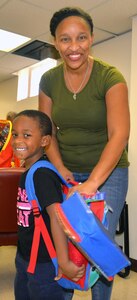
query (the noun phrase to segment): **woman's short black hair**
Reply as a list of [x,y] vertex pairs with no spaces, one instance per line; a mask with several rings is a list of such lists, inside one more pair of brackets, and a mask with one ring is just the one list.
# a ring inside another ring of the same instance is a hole
[[32,118],[38,122],[39,126],[42,136],[49,135],[51,136],[52,134],[52,123],[49,117],[43,112],[36,110],[26,110],[19,112],[14,119],[14,120],[20,116],[25,116],[31,118]]
[[65,7],[54,13],[51,19],[50,24],[50,29],[51,35],[55,37],[56,30],[60,22],[66,18],[70,16],[77,16],[83,18],[88,24],[90,28],[91,34],[93,33],[93,26],[92,17],[91,19],[90,15],[80,8],[76,7]]

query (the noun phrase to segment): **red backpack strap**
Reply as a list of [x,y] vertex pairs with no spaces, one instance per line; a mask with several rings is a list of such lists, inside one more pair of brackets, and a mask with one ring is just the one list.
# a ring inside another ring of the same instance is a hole
[[51,258],[56,257],[56,253],[54,247],[47,229],[42,216],[41,214],[36,200],[32,200],[31,202],[33,210],[34,220],[34,231],[32,245],[30,257],[30,259],[27,271],[30,273],[34,273],[36,265],[38,253],[39,246],[40,240],[40,234],[42,234],[43,239],[47,248],[49,254]]

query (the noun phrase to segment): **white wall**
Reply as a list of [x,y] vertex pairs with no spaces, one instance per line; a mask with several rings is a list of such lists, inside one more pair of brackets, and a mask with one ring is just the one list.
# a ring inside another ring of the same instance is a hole
[[[132,127],[131,130],[131,135],[129,143],[129,158],[131,165],[129,169],[129,189],[127,197],[127,201],[129,205],[129,220],[130,250],[130,257],[137,260],[137,203],[136,199],[137,191],[137,157],[136,153],[137,145],[137,132],[136,128],[137,110],[137,82],[136,78],[137,70],[137,62],[136,58],[137,48],[137,21],[136,17],[133,21],[133,38],[131,32],[115,38],[100,44],[93,47],[92,52],[93,56],[99,57],[103,60],[116,66],[122,72],[125,77],[128,86],[130,91],[130,103]],[[0,84],[0,118],[5,118],[6,113],[11,110],[13,110],[18,112],[24,109],[28,109],[30,108],[37,109],[38,99],[37,97],[27,99],[27,100],[16,102],[17,88],[17,78],[15,78],[4,82]]]
[[5,119],[7,114],[9,111],[13,111],[17,112],[21,111],[25,109],[37,109],[38,107],[38,97],[34,97],[26,99],[22,101],[16,101],[17,97],[17,90],[18,78],[15,76],[16,77],[6,81],[0,83],[0,119]]
[[97,45],[92,48],[92,53],[94,57],[98,57],[107,62],[117,67],[123,74],[127,82],[129,88],[130,82],[130,77],[131,57],[131,40],[132,36],[131,32],[129,33],[128,33],[118,37],[116,37],[103,43]]
[[17,78],[10,80],[0,83],[0,119],[5,119],[7,112],[11,110],[14,111],[15,109],[16,103],[17,85]]
[[131,124],[131,130],[129,144],[129,158],[130,162],[129,175],[129,189],[128,194],[129,212],[129,218],[130,240],[130,254],[132,258],[137,259],[137,16],[133,18],[132,27],[132,41],[131,54],[132,52],[131,59],[131,68],[130,89],[130,102]]
[[127,196],[127,200],[129,211],[129,235],[130,253],[130,257],[137,260],[137,208],[137,156],[136,152],[137,152],[137,117],[137,17],[133,19],[133,27],[132,34],[128,33],[121,36],[105,42],[94,47],[93,48],[93,55],[102,59],[116,66],[122,72],[126,79],[129,90],[129,97],[131,120],[131,131],[129,143],[129,159],[130,163],[129,172],[129,187]]

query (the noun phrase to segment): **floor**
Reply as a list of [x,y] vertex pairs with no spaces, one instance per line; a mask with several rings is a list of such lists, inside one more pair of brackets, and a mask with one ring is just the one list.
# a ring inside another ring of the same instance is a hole
[[[5,246],[7,247],[2,246],[1,248],[0,246],[0,300],[14,300],[13,288],[14,276],[15,275],[14,260],[16,249],[16,247],[12,246]],[[115,277],[114,287],[113,289],[112,300],[137,300],[137,273],[131,271],[129,275],[129,276],[124,279],[118,276]],[[91,296],[90,291],[86,292],[82,292],[76,291],[74,295],[73,300],[91,300]]]

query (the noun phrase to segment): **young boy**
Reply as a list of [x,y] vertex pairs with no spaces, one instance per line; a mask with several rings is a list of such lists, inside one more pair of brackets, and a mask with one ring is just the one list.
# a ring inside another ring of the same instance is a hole
[[[60,273],[55,279],[55,270],[47,249],[42,238],[41,237],[36,268],[34,275],[27,273],[27,269],[29,261],[34,229],[34,219],[31,204],[29,203],[25,189],[25,180],[28,170],[36,161],[44,159],[44,149],[49,146],[52,135],[52,125],[50,119],[45,113],[35,110],[25,110],[16,115],[13,122],[12,139],[12,146],[15,154],[20,160],[24,160],[26,169],[24,173],[22,174],[18,191],[17,206],[18,236],[18,241],[16,261],[15,296],[15,300],[64,300],[69,299],[69,292],[60,286],[57,281],[61,277]],[[54,243],[56,250],[60,272],[61,272],[70,278],[76,281],[84,275],[84,266],[78,267],[69,260],[68,253],[67,239],[57,220],[55,212],[55,203],[63,201],[61,186],[61,182],[58,176],[51,170],[41,166],[34,174],[34,181],[35,191],[42,210],[42,215],[47,228]]]

